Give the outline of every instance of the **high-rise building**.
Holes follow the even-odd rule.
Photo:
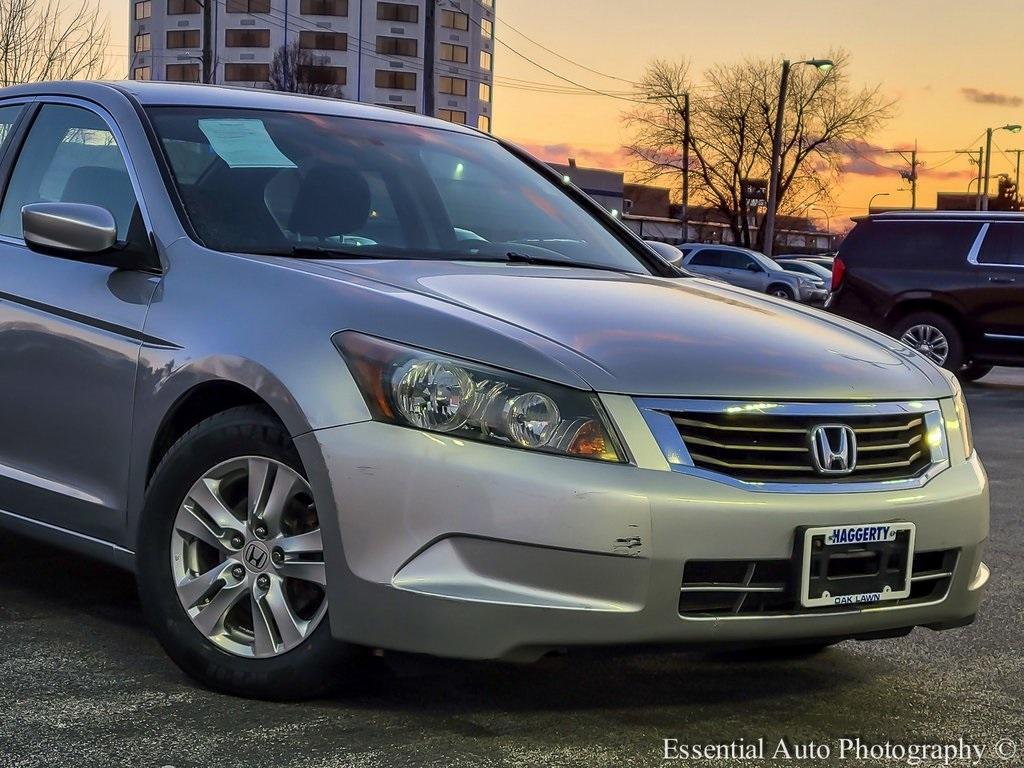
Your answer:
[[[293,42],[310,55],[303,67],[304,77],[339,86],[344,98],[433,115],[448,120],[491,131],[494,40],[494,0],[404,0],[398,3],[373,0],[204,0],[212,4],[213,63],[210,76],[213,83],[267,88],[275,52]],[[203,0],[132,0],[130,14],[130,79],[201,82],[203,69]]]

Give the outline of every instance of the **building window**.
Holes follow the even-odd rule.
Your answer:
[[[166,32],[166,49],[194,49],[200,47],[200,30],[196,29],[190,29],[188,30],[175,30]]]
[[[418,53],[418,41],[413,38],[405,38],[378,36],[376,39],[376,52],[379,54],[416,57]]]
[[[461,124],[466,124],[466,112],[464,111],[445,109],[440,109],[436,112],[438,117],[449,122]]]
[[[480,51],[480,68],[487,70],[491,70],[492,64],[492,56],[490,52],[486,51]]]
[[[393,104],[377,103],[376,106],[380,107],[384,107],[409,112],[416,112],[416,107],[412,105],[397,104]]]
[[[414,5],[388,2],[378,2],[377,7],[377,20],[413,23],[418,23],[418,7]]]
[[[198,14],[202,9],[198,0],[168,0],[167,7],[167,15],[173,15]]]
[[[299,81],[303,82],[317,84],[345,85],[347,81],[347,68],[339,66],[315,65],[299,65],[298,70]]]
[[[152,4],[151,0],[142,0],[142,2],[136,2],[134,5],[134,16],[135,20],[142,20],[150,18],[152,14]]]
[[[224,65],[224,80],[230,82],[265,82],[269,80],[269,64],[247,63],[228,63]]]
[[[134,45],[133,49],[135,53],[147,52],[151,50],[151,35],[148,33],[135,34],[134,41]]]
[[[225,8],[228,13],[246,13],[250,14],[263,13],[270,13],[271,9],[271,0],[226,0]]]
[[[477,122],[477,128],[482,131],[489,133],[490,131],[490,120],[489,116],[485,115],[479,115]]]
[[[457,96],[467,96],[468,82],[466,79],[447,76],[440,76],[438,89],[441,94],[449,94]]]
[[[133,68],[132,73],[132,79],[146,81],[151,80],[151,66],[142,66]]]
[[[468,62],[468,55],[469,51],[467,47],[448,43],[441,43],[440,48],[440,60],[464,64]]]
[[[468,31],[469,27],[469,15],[465,13],[448,10],[441,10],[441,27],[464,31]]]
[[[266,48],[270,47],[270,29],[227,29],[225,32],[225,47]]]
[[[480,26],[484,37],[489,38],[493,38],[493,23],[490,19],[482,18],[480,22]]]
[[[491,86],[487,83],[479,83],[479,99],[486,102],[490,102],[491,96]]]
[[[304,31],[300,31],[299,40],[300,48],[306,50],[322,50],[345,51],[347,50],[348,37],[346,33],[330,32]]]
[[[340,17],[347,17],[349,12],[348,0],[300,0],[300,14],[307,15],[331,16]]]
[[[377,70],[375,74],[375,86],[381,88],[387,88],[405,90],[416,90],[416,73],[386,70]]]
[[[185,64],[168,64],[166,67],[166,73],[165,77],[167,81],[180,82],[192,82],[196,83],[200,82],[200,65],[196,63],[189,63]]]

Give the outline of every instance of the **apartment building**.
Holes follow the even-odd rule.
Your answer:
[[[204,0],[212,3],[213,83],[266,88],[275,51],[295,41],[312,56],[304,76],[339,86],[344,98],[423,113],[491,131],[495,9],[493,0],[404,0],[398,3],[373,0]],[[130,7],[130,79],[200,82],[202,75],[203,0],[133,0]]]

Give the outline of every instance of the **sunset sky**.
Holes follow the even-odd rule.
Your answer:
[[[872,148],[851,159],[833,210],[833,224],[864,210],[872,193],[889,192],[878,204],[909,205],[910,193],[895,171],[902,166],[898,157],[881,154],[880,149],[912,146],[916,139],[921,153],[918,205],[934,207],[936,191],[965,191],[975,172],[965,156],[954,157],[953,150],[979,147],[985,127],[1024,122],[1024,53],[1021,46],[1024,12],[1023,0],[988,0],[983,5],[957,0],[817,0],[776,0],[772,3],[668,0],[497,0],[494,107],[494,133],[526,145],[545,159],[564,161],[570,154],[581,164],[629,170],[621,147],[630,138],[620,119],[630,103],[603,96],[550,94],[514,87],[511,80],[564,86],[569,85],[521,57],[525,57],[580,84],[599,90],[624,91],[630,84],[590,72],[549,53],[515,32],[513,28],[576,63],[627,80],[636,80],[650,58],[689,57],[699,83],[700,72],[712,64],[752,57],[784,55],[794,60],[822,55],[830,49],[845,48],[851,55],[852,84],[881,84],[885,95],[898,101],[897,114],[884,130],[868,138]],[[102,0],[111,11],[113,53],[123,62],[127,48],[127,3],[123,0]],[[1015,135],[996,133],[996,144],[1005,150],[1024,146],[1024,133]],[[991,173],[1014,172],[1011,158],[994,149]]]

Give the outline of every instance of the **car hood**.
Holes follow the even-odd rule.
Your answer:
[[[414,302],[419,312],[459,307],[460,323],[502,329],[521,346],[523,338],[598,391],[634,395],[833,400],[911,399],[950,396],[950,385],[931,363],[890,338],[828,314],[730,286],[694,278],[669,279],[582,269],[464,262],[408,261],[321,261],[317,265],[388,286],[391,299]],[[460,329],[429,341],[429,313],[401,340],[480,360],[481,353],[460,350]],[[546,373],[492,346],[483,361],[540,376]]]

